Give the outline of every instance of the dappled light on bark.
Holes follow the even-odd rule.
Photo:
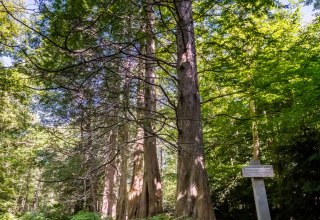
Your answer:
[[[136,138],[137,140],[134,146],[133,158],[133,173],[131,182],[131,186],[128,195],[128,219],[131,219],[136,218],[139,206],[140,197],[142,192],[143,180],[143,139],[144,133],[143,128],[138,128],[137,134]]]
[[[196,54],[193,23],[192,12],[192,1],[174,1],[175,8],[178,20],[177,21],[177,67],[179,95],[178,101],[177,112],[178,142],[178,174],[177,199],[175,213],[176,217],[188,217],[193,219],[206,220],[210,220],[215,219],[210,199],[210,192],[208,186],[208,181],[203,159],[204,155],[202,136],[202,129],[200,107],[200,100],[196,59]]]

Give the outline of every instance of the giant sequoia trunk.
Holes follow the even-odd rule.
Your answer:
[[[204,153],[202,137],[201,115],[200,110],[200,100],[196,62],[196,52],[194,38],[194,33],[192,13],[192,0],[174,0],[177,17],[177,64],[178,84],[179,92],[177,112],[179,154],[178,161],[178,172],[177,197],[175,215],[178,217],[190,218],[200,220],[211,220],[215,218],[210,200],[210,194],[208,186],[207,177],[204,162]]]
[[[144,173],[142,193],[140,199],[138,214],[138,217],[142,218],[155,215],[162,212],[162,206],[161,183],[159,166],[157,157],[156,140],[154,133],[154,120],[156,108],[155,98],[156,100],[155,85],[155,76],[154,69],[155,43],[153,34],[154,24],[154,15],[152,9],[153,0],[147,0],[146,3],[147,23],[146,28],[148,36],[146,43],[146,54],[148,58],[146,62],[145,83],[144,90],[145,88],[144,131]]]

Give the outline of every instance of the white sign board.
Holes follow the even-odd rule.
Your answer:
[[[249,177],[253,178],[258,177],[264,178],[262,177],[274,177],[274,173],[273,168],[271,165],[249,165],[251,166],[242,167],[242,173],[243,177]]]

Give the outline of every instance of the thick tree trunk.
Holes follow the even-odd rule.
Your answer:
[[[115,192],[116,172],[116,166],[115,159],[108,164],[106,166],[104,184],[103,196],[102,207],[101,213],[103,217],[113,217],[113,219],[116,215],[116,196]],[[111,130],[108,152],[110,152],[109,157],[107,157],[111,159],[114,158],[116,153],[116,149],[115,144],[116,146],[117,133],[115,130]]]
[[[154,15],[152,7],[153,0],[147,0],[146,3],[147,4],[146,8],[147,20],[146,31],[148,35],[146,43],[146,54],[149,59],[146,61],[145,84],[144,88],[145,90],[144,135],[144,171],[143,186],[138,213],[138,217],[142,218],[155,215],[162,212],[162,200],[160,171],[157,157],[156,140],[154,133],[154,120],[156,108],[156,104],[155,82],[154,64],[155,48],[155,43],[153,34],[154,24]]]
[[[139,207],[140,197],[142,192],[143,180],[143,137],[144,133],[142,128],[138,128],[137,134],[136,139],[137,137],[137,140],[134,147],[133,158],[133,173],[132,178],[131,185],[128,197],[129,198],[128,205],[128,219],[133,219],[137,218],[138,211]]]
[[[136,140],[133,151],[133,171],[131,185],[128,198],[129,198],[128,203],[128,219],[132,219],[137,218],[141,193],[142,193],[143,177],[143,152],[144,136],[144,132],[142,126],[137,128]],[[140,122],[143,118],[143,113],[144,97],[142,85],[142,81],[139,81],[137,91],[137,120]]]
[[[196,52],[194,38],[194,33],[192,13],[192,0],[174,0],[177,17],[177,69],[178,79],[179,97],[177,111],[178,135],[178,144],[179,148],[178,167],[177,200],[175,214],[177,217],[190,218],[200,220],[210,220],[215,219],[213,208],[210,201],[210,194],[208,186],[207,176],[204,163],[204,153],[202,135],[201,115],[200,108],[200,100],[196,62]]]

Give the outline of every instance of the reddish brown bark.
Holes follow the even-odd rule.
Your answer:
[[[128,219],[133,219],[137,218],[139,206],[140,198],[142,192],[143,180],[143,152],[144,136],[144,132],[142,127],[137,127],[136,141],[133,148],[133,171],[130,189],[128,196]],[[142,82],[139,80],[137,90],[137,118],[139,125],[143,117],[143,112],[144,98]],[[141,71],[138,77],[142,77]]]
[[[179,154],[178,161],[178,171],[177,198],[175,214],[177,217],[190,218],[200,220],[211,220],[215,219],[212,206],[210,200],[210,195],[208,185],[207,176],[204,163],[204,153],[202,135],[201,115],[200,106],[200,97],[199,93],[196,60],[196,54],[192,13],[192,0],[178,0],[174,2],[176,10],[177,22],[177,69],[178,79],[179,97],[177,109],[178,137]]]
[[[126,220],[127,216],[128,198],[127,184],[128,174],[128,144],[129,128],[128,123],[125,123],[120,129],[119,134],[121,142],[120,157],[121,157],[120,168],[120,178],[118,198],[116,216],[116,220]],[[123,107],[124,115],[125,117],[126,115],[126,111],[128,106],[129,98],[129,90],[125,88],[125,91],[123,99],[124,109]],[[125,84],[126,87],[128,83],[126,79]],[[127,65],[126,68],[130,68]]]
[[[138,217],[142,218],[152,216],[162,212],[162,200],[160,171],[157,157],[156,140],[154,133],[154,121],[156,106],[155,77],[154,69],[155,43],[153,34],[154,24],[154,15],[152,7],[153,0],[146,0],[146,11],[147,17],[146,32],[148,35],[146,42],[146,55],[150,59],[146,61],[145,70],[145,86],[144,84],[145,94],[144,133],[144,171],[143,186],[138,213]]]
[[[133,158],[133,173],[130,190],[128,196],[128,219],[133,219],[137,218],[138,212],[140,205],[140,197],[142,192],[143,180],[143,137],[144,133],[142,128],[138,128],[137,134],[136,136],[137,140],[134,147]]]
[[[119,220],[125,220],[127,215],[127,194],[128,196],[127,187],[128,168],[127,166],[128,150],[127,146],[128,136],[128,125],[125,125],[122,127],[121,136],[124,144],[121,148],[120,153],[121,158],[120,169],[120,180],[118,198],[117,208],[116,219]]]

